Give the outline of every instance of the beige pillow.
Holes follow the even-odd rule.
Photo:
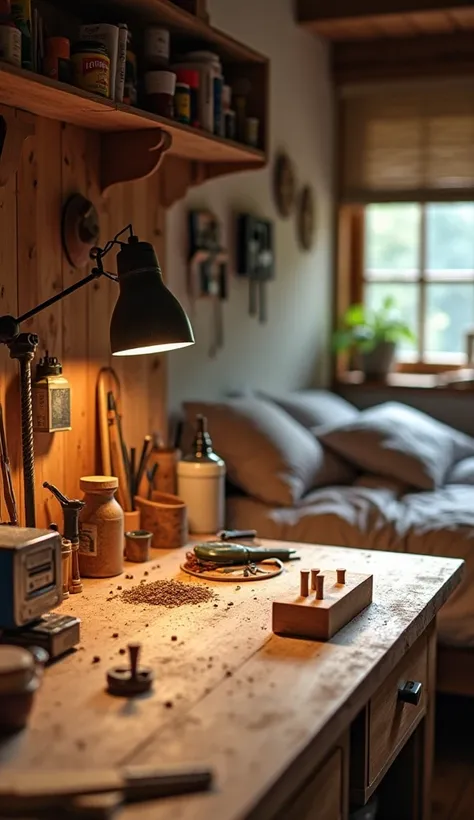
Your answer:
[[[352,469],[332,454],[327,455],[315,437],[274,404],[252,396],[248,396],[217,403],[199,402],[184,403],[187,423],[193,423],[196,414],[202,414],[208,418],[208,427],[215,450],[226,462],[227,474],[232,483],[249,495],[266,503],[282,506],[291,506],[313,487],[344,482],[353,479]]]

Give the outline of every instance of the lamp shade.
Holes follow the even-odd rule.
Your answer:
[[[164,284],[160,267],[156,254],[152,245],[146,242],[141,242],[135,237],[131,237],[127,245],[123,245],[117,256],[117,267],[120,292],[112,317],[110,329],[111,354],[118,356],[129,356],[164,352],[194,344],[193,330],[185,312],[176,298]]]

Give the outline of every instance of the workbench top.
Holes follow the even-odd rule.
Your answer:
[[[210,766],[216,774],[214,792],[127,807],[121,815],[122,820],[231,820],[246,817],[271,818],[282,801],[295,791],[427,626],[462,578],[462,560],[294,544],[304,560],[286,565],[284,573],[272,580],[214,584],[190,577],[178,569],[186,551],[156,552],[150,564],[128,564],[125,571],[134,579],[84,580],[84,593],[69,598],[59,610],[82,618],[82,643],[77,651],[48,668],[26,732],[0,745],[0,765],[15,768],[71,769],[128,764]],[[271,606],[273,599],[299,587],[299,571],[306,566],[374,573],[373,604],[327,643],[276,637],[271,630]],[[141,582],[172,578],[213,587],[218,598],[199,605],[171,609],[122,602],[120,592]],[[110,697],[105,690],[107,669],[123,664],[125,657],[118,652],[132,640],[143,643],[141,663],[155,669],[154,693],[131,701]]]

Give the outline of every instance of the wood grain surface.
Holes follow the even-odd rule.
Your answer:
[[[84,582],[84,594],[62,604],[61,611],[78,614],[83,620],[81,648],[48,670],[27,731],[20,737],[0,745],[0,761],[11,768],[83,768],[130,763],[161,765],[184,764],[210,765],[216,772],[216,790],[210,794],[126,808],[123,820],[200,820],[251,817],[266,820],[305,783],[359,712],[413,644],[428,627],[463,575],[462,560],[301,545],[297,545],[307,564],[374,574],[373,604],[326,644],[279,637],[271,633],[271,603],[299,582],[299,562],[289,565],[283,574],[268,582],[241,585],[210,584],[217,597],[206,604],[173,609],[123,603],[118,586],[127,589],[140,582],[175,577],[190,583],[202,583],[179,572],[185,549],[159,554],[147,565],[129,565],[125,571],[134,577]],[[106,670],[124,661],[118,650],[134,639],[143,643],[142,663],[155,669],[156,683],[151,696],[128,703],[105,694]]]

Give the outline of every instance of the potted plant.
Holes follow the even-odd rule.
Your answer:
[[[409,327],[401,318],[394,299],[387,296],[379,309],[371,310],[360,304],[351,305],[347,310],[342,320],[340,329],[335,333],[334,340],[336,352],[350,351],[353,355],[356,367],[362,371],[367,379],[378,380],[385,379],[392,368],[394,363],[397,346],[403,340],[412,342],[416,339]]]

